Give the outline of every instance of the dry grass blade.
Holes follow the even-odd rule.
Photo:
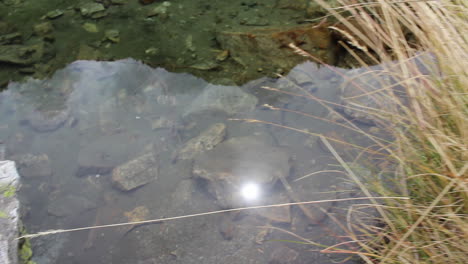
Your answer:
[[[373,262],[384,263],[465,263],[468,258],[468,225],[467,221],[468,203],[468,18],[468,5],[466,1],[452,0],[424,1],[396,1],[384,0],[370,1],[364,0],[350,1],[344,0],[344,5],[337,9],[330,9],[323,0],[316,0],[338,20],[341,26],[336,26],[331,30],[339,31],[358,51],[347,45],[345,47],[363,67],[368,67],[367,62],[385,63],[384,70],[404,93],[405,103],[399,103],[391,93],[394,87],[382,85],[381,89],[364,92],[354,99],[376,95],[386,95],[396,106],[397,114],[387,115],[376,108],[354,105],[366,111],[375,112],[375,118],[385,125],[385,130],[395,138],[395,144],[388,145],[389,158],[396,164],[392,175],[400,182],[398,192],[410,196],[411,200],[401,201],[386,200],[384,204],[378,207],[386,226],[378,231],[379,235],[368,240],[364,249],[368,250]],[[377,180],[371,191],[384,195],[396,192]],[[340,162],[352,177],[351,171],[344,162]],[[352,15],[348,17],[343,16],[344,11]]]

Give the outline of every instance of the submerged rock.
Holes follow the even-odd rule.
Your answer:
[[[280,148],[268,146],[255,137],[242,137],[240,138],[233,138],[225,142],[220,144],[212,150],[203,153],[196,157],[192,171],[193,175],[206,181],[208,192],[214,196],[222,207],[226,208],[246,205],[244,199],[241,195],[241,190],[244,185],[250,183],[257,184],[264,194],[268,192],[280,177],[288,177],[290,168],[289,161],[289,154]]]
[[[119,166],[114,169],[112,173],[112,181],[115,186],[120,189],[124,191],[129,191],[144,185],[157,178],[158,176],[158,166],[157,161],[153,153],[147,153],[137,158]]]
[[[49,158],[46,154],[32,155],[34,154],[27,154],[14,156],[11,158],[16,161],[18,166],[18,169],[23,177],[29,178],[42,177],[47,177],[52,175],[51,162]]]
[[[39,62],[42,58],[44,56],[45,50],[44,44],[41,41],[41,43],[30,45],[12,45],[0,46],[0,62],[23,65],[30,65]]]
[[[68,109],[62,110],[56,110],[38,111],[34,111],[28,118],[28,125],[36,131],[39,132],[50,132],[54,131],[63,126],[70,116],[70,113]]]
[[[224,139],[226,132],[226,125],[222,123],[216,123],[203,132],[198,136],[189,140],[181,150],[177,154],[177,159],[190,159],[194,158],[197,154],[213,149],[217,145]]]
[[[96,204],[85,197],[73,195],[68,195],[63,198],[59,199],[54,199],[48,206],[47,210],[49,214],[60,217],[71,216],[79,214],[91,209],[96,208]]]
[[[187,118],[193,115],[208,113],[223,113],[230,116],[244,112],[250,112],[256,107],[258,100],[256,97],[243,91],[239,87],[231,86],[222,86],[209,84],[201,94],[193,100],[189,107],[184,112],[183,117]]]
[[[306,59],[294,53],[293,50],[287,47],[290,43],[294,43],[314,56],[328,63],[333,63],[334,59],[332,51],[334,48],[332,37],[326,24],[322,26],[306,25],[306,26],[290,27],[250,27],[246,28],[241,31],[220,31],[216,37],[223,50],[229,50],[230,56],[237,62],[249,70],[253,72],[260,68],[273,72],[279,68],[286,69],[290,69]]]

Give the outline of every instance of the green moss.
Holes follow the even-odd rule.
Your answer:
[[[24,239],[20,241],[20,246],[18,254],[19,256],[19,263],[22,264],[36,264],[35,262],[31,260],[33,253],[29,239]],[[20,235],[23,235],[27,233],[26,229],[22,226],[20,228]]]
[[[8,186],[6,190],[3,192],[3,196],[9,198],[7,197],[11,197],[14,196],[16,192],[16,188],[13,186]]]
[[[0,186],[0,194],[1,192],[3,196],[7,198],[10,197],[12,197],[16,192],[16,188],[14,186],[10,185],[4,185]]]
[[[6,212],[2,211],[0,211],[0,218],[8,218],[8,216]]]
[[[28,263],[30,260],[32,256],[32,250],[30,245],[29,240],[26,240],[26,241],[22,246],[19,251],[19,255],[21,263]]]

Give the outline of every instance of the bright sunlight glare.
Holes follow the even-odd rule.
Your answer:
[[[241,187],[241,194],[244,199],[250,201],[258,199],[260,195],[260,188],[258,184],[254,183],[247,183]]]

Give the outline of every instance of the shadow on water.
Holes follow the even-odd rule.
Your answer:
[[[169,72],[161,68],[154,69],[132,59],[111,62],[77,61],[59,71],[49,80],[30,80],[24,83],[12,83],[0,95],[0,137],[5,149],[5,158],[16,161],[24,183],[20,191],[24,221],[30,233],[51,229],[61,229],[176,216],[256,204],[266,204],[352,197],[358,193],[354,187],[344,183],[335,161],[313,136],[309,136],[276,126],[249,123],[232,120],[253,118],[339,138],[349,137],[351,132],[330,121],[329,111],[317,101],[262,89],[266,86],[300,94],[308,93],[323,100],[337,102],[342,70],[333,70],[307,62],[295,67],[286,78],[275,79],[265,78],[252,81],[240,87],[213,85],[187,74]],[[317,252],[323,248],[278,240],[296,241],[296,238],[278,230],[260,227],[270,226],[282,228],[324,245],[331,245],[342,242],[344,234],[324,212],[333,213],[339,220],[348,204],[325,203],[319,208],[313,206],[254,210],[244,213],[207,216],[149,225],[101,229],[41,237],[33,240],[34,260],[39,263],[329,263],[347,258],[342,255],[329,255]],[[266,104],[290,111],[275,111],[261,106]],[[281,184],[285,180],[292,186],[293,195]],[[344,155],[354,155],[344,147],[337,150]],[[319,171],[325,171],[298,181],[302,176]],[[312,118],[292,111],[307,113],[319,118]],[[258,188],[258,197],[247,196]]]

